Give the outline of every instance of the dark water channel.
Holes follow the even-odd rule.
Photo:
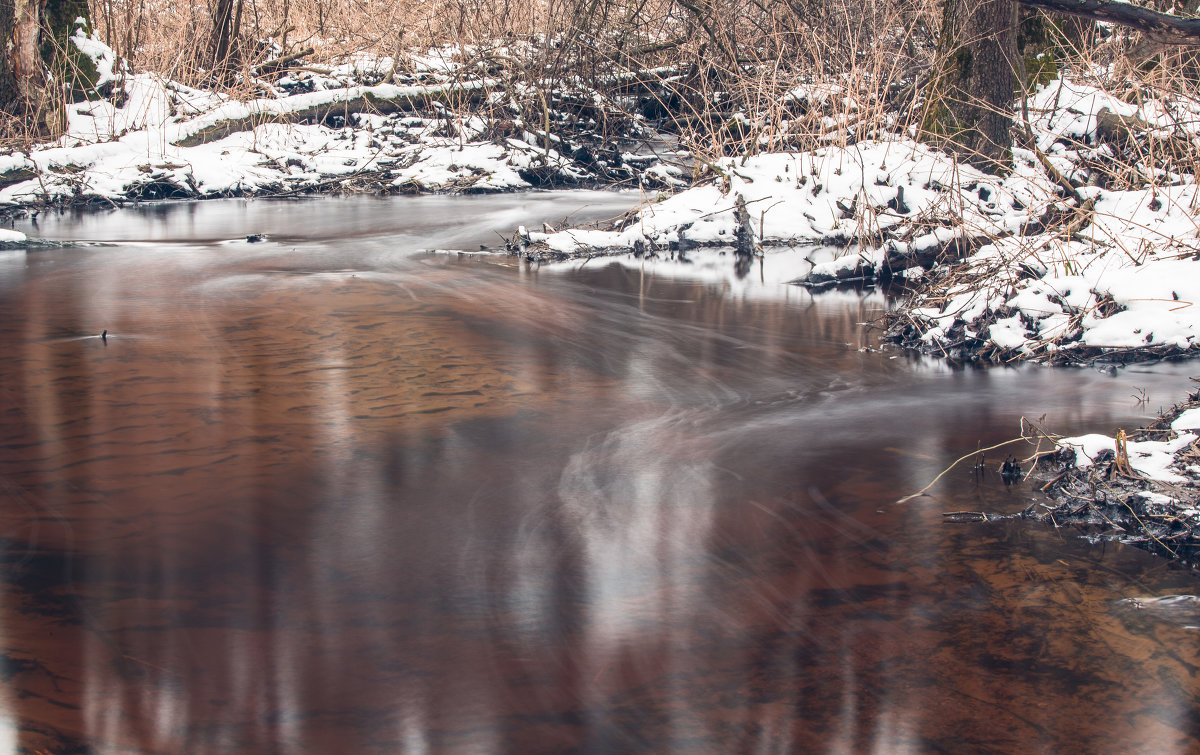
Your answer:
[[[1165,365],[1103,373],[1044,369],[956,371],[876,346],[861,325],[886,306],[881,296],[682,280],[598,262],[569,273],[419,251],[495,244],[495,232],[569,213],[616,214],[629,199],[545,195],[523,197],[185,204],[41,221],[42,236],[110,241],[112,245],[0,254],[0,639],[0,752],[63,753],[1200,752],[1200,611],[1197,579],[1131,547],[1087,544],[1072,532],[1012,523],[943,524],[944,510],[1019,510],[1034,493],[957,473],[930,495],[897,505],[965,451],[1014,437],[1023,412],[1065,432],[1113,431],[1184,395],[1189,367]]]

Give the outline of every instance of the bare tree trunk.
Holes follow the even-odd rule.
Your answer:
[[[1005,170],[1011,163],[1011,143],[1012,107],[1017,79],[1017,0],[946,0],[938,55],[940,68],[927,89],[921,130],[926,137],[971,164],[989,171]]]
[[[1132,64],[1139,67],[1155,65],[1156,60],[1161,60],[1163,55],[1171,49],[1172,45],[1149,36],[1143,35],[1127,52],[1127,56]],[[1200,11],[1200,0],[1188,0],[1177,4],[1175,15],[1187,18],[1196,16]]]
[[[1167,44],[1200,45],[1200,18],[1184,18],[1117,0],[1018,0],[1025,6],[1098,21],[1106,21],[1137,30],[1149,37]]]
[[[15,67],[10,55],[6,49],[0,48],[0,113],[13,113],[17,111],[20,104],[20,97]],[[8,40],[14,38],[14,0],[0,0],[0,40]]]
[[[46,71],[53,71],[54,80],[67,89],[77,89],[82,93],[95,91],[96,73],[90,59],[80,54],[69,40],[76,27],[75,20],[82,17],[87,27],[88,12],[86,0],[0,0],[0,115],[8,116],[8,126],[16,124],[18,132],[25,134],[42,132],[48,125],[51,131],[60,126],[63,100],[58,92],[48,97]]]
[[[234,52],[236,34],[234,8],[234,0],[215,0],[212,9],[212,32],[210,40],[211,71],[215,79],[219,82],[224,82],[228,77],[229,71],[232,66],[232,57]]]
[[[41,7],[43,0],[0,0],[0,80],[0,113],[24,119],[32,115],[40,99],[45,82],[44,69],[39,47]]]
[[[42,0],[13,0],[13,17],[11,59],[18,97],[28,107],[32,106],[39,98],[45,83],[42,58],[40,52],[40,24]]]
[[[927,89],[921,124],[922,136],[982,169],[1004,171],[1011,163],[1012,105],[1018,73],[1022,68],[1017,51],[1018,5],[1093,21],[1107,21],[1140,31],[1151,39],[1167,44],[1200,45],[1200,18],[1184,18],[1116,0],[945,0],[943,22],[939,45],[939,69]],[[1183,4],[1184,9],[1195,7],[1191,0]]]

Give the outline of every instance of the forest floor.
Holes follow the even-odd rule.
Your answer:
[[[1200,190],[1193,172],[1200,139],[1200,100],[1115,92],[1062,76],[1038,88],[1021,107],[1012,173],[997,177],[958,162],[898,129],[865,139],[834,138],[812,149],[702,159],[659,132],[635,94],[618,96],[587,89],[546,93],[532,86],[465,75],[444,50],[412,55],[406,72],[372,59],[286,70],[258,83],[258,93],[248,100],[187,87],[155,74],[122,74],[110,50],[93,38],[85,45],[115,93],[106,100],[69,105],[62,138],[0,155],[0,213],[12,217],[68,207],[107,207],[168,199],[351,193],[492,192],[555,187],[612,187],[641,192],[643,206],[598,228],[509,229],[508,251],[543,265],[578,265],[598,254],[657,259],[679,266],[727,265],[770,282],[820,287],[863,281],[903,280],[910,293],[887,318],[887,339],[958,363],[1031,361],[1074,366],[1200,355]],[[1200,414],[1187,405],[1155,426],[1128,437],[1055,438],[1057,460],[1068,465],[1044,490],[1061,503],[1026,512],[1033,517],[1104,524],[1123,538],[1194,556],[1200,537]],[[0,229],[0,248],[37,244],[19,232]],[[530,98],[541,99],[539,118],[521,117]],[[796,90],[795,98],[819,103],[823,93]]]

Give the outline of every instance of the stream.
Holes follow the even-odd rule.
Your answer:
[[[966,452],[1017,437],[1023,415],[1066,435],[1136,427],[1189,391],[1190,364],[1132,365],[1112,375],[1089,369],[959,369],[880,345],[866,324],[889,306],[879,292],[825,292],[597,259],[576,268],[532,268],[502,254],[430,251],[495,249],[517,225],[616,216],[637,200],[632,194],[552,193],[495,196],[191,202],[45,217],[16,226],[31,235],[92,243],[0,254],[0,753],[1117,752],[1183,753],[1200,751],[1200,581],[1134,547],[1090,542],[1075,531],[1016,521],[946,524],[943,511],[1017,512],[1037,498],[1035,485],[957,468],[927,495],[899,504]]]

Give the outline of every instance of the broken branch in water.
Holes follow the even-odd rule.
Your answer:
[[[939,474],[935,477],[933,481],[919,491],[904,497],[896,501],[897,504],[904,503],[924,494],[935,485],[949,472],[960,463],[979,454],[1019,442],[1028,442],[1028,440],[1024,435],[986,448],[978,449],[959,458]]]
[[[990,519],[989,515],[983,512],[963,511],[942,512],[943,518],[948,522],[956,523],[965,522],[984,522]]]

